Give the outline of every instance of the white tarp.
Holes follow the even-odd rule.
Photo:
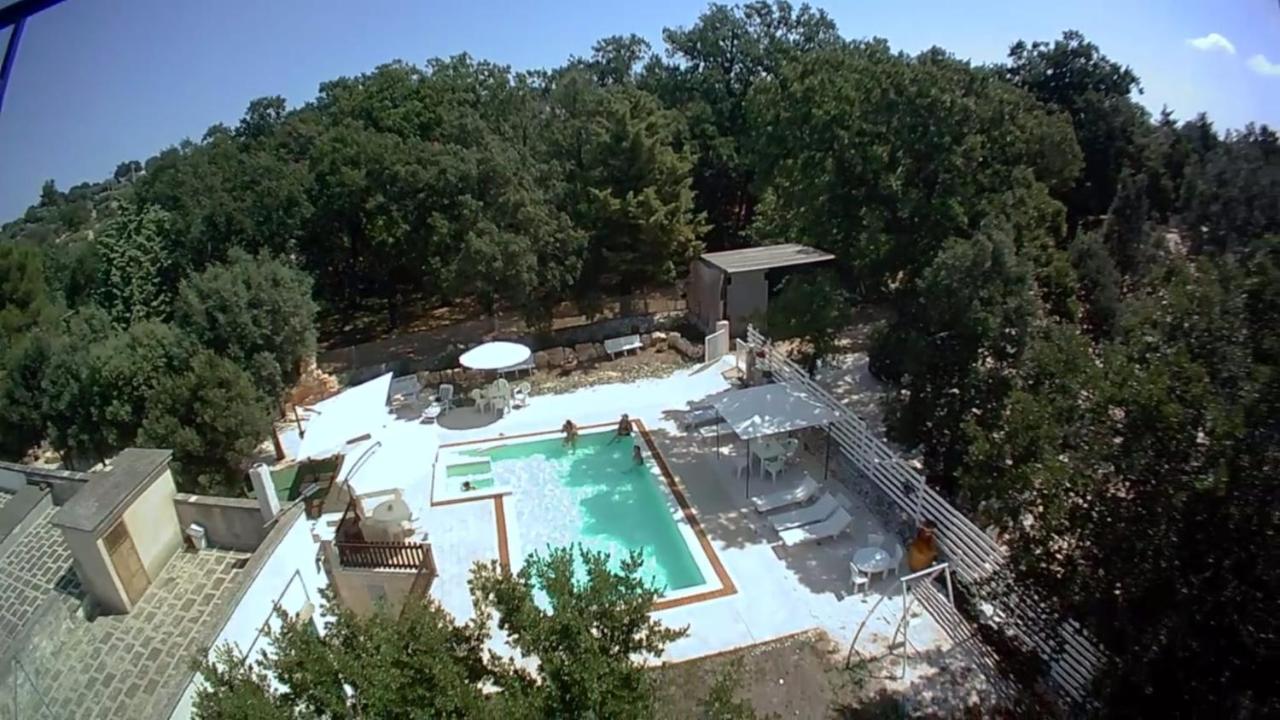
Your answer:
[[[504,341],[486,342],[464,353],[459,358],[459,363],[464,367],[477,370],[503,370],[525,362],[532,354],[530,349],[523,344]]]
[[[730,391],[714,399],[712,403],[724,421],[733,428],[738,437],[746,440],[817,426],[824,426],[838,419],[837,413],[820,400],[803,390],[793,388],[785,383],[773,383],[744,389]]]
[[[298,460],[332,455],[354,439],[381,429],[393,418],[386,407],[393,373],[388,373],[379,377],[343,391],[310,407],[297,457]]]

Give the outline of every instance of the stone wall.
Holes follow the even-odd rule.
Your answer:
[[[555,346],[536,351],[533,355],[535,366],[540,370],[567,368],[599,362],[607,362],[611,359],[602,342],[582,342],[569,346]],[[492,381],[493,373],[456,367],[440,370],[431,370],[418,373],[423,388],[435,388],[442,383],[454,384],[456,388],[474,388]],[[678,332],[655,331],[651,333],[639,333],[644,348],[653,348],[660,352],[673,351],[692,361],[703,360],[704,349],[702,344],[688,341]],[[633,334],[628,332],[608,335],[605,339]]]
[[[588,324],[559,329],[547,335],[515,334],[494,338],[519,342],[536,351],[571,347],[586,344],[600,344],[607,339],[634,334],[645,334],[673,329],[687,322],[685,312],[679,311],[611,318]],[[345,372],[342,377],[345,385],[354,385],[392,371],[397,377],[413,373],[445,370],[456,365],[458,357],[471,345],[478,344],[481,340],[477,339],[466,346],[443,342],[429,348],[415,347],[411,358],[407,353],[404,359],[364,366]]]
[[[192,522],[205,527],[207,541],[212,547],[253,552],[268,535],[274,523],[264,523],[258,504],[255,500],[246,498],[235,498],[186,494],[178,494],[173,501],[183,533]]]

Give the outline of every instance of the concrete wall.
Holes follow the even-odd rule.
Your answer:
[[[152,578],[156,578],[172,556],[182,546],[182,535],[174,507],[175,487],[171,472],[167,469],[144,490],[124,512],[123,519],[147,573]]]
[[[53,507],[52,497],[49,490],[35,486],[24,486],[12,495],[0,510],[0,558],[4,557],[9,549],[14,546],[30,527],[40,520],[47,511]]]
[[[368,616],[380,611],[398,615],[412,587],[417,571],[401,570],[377,570],[345,568],[340,564],[337,551],[331,542],[324,542],[323,547],[330,580],[341,603],[359,616]]]
[[[205,527],[207,541],[211,546],[242,551],[254,551],[267,536],[271,527],[264,523],[257,502],[247,498],[234,498],[185,494],[177,494],[173,502],[180,528],[183,532],[193,522]]]
[[[731,335],[740,336],[744,334],[749,321],[758,321],[757,327],[763,330],[763,316],[767,309],[768,297],[768,286],[764,271],[737,273],[731,276],[726,293],[726,308],[727,318],[731,324]]]
[[[255,576],[251,578],[231,615],[209,648],[209,658],[214,657],[214,649],[228,643],[233,643],[242,656],[254,661],[270,650],[270,642],[262,633],[263,626],[278,630],[279,621],[275,614],[276,606],[295,616],[310,602],[315,608],[314,620],[322,630],[329,620],[320,611],[320,591],[327,583],[324,573],[315,561],[316,545],[311,535],[309,523],[302,517],[300,507],[283,514],[279,527],[262,543],[259,552],[265,555],[265,560]],[[170,716],[171,720],[185,720],[191,717],[195,694],[202,681],[197,674],[192,680]],[[278,543],[272,544],[277,532],[281,533]]]
[[[112,566],[103,543],[90,532],[84,532],[61,528],[64,540],[73,555],[75,568],[81,583],[106,614],[127,613],[131,607],[124,589]]]

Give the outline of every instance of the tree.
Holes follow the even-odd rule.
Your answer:
[[[120,181],[128,180],[132,181],[136,178],[138,174],[143,172],[143,167],[142,163],[136,160],[120,162],[113,173],[113,180]]]
[[[1055,42],[1017,42],[1009,50],[1009,64],[1004,72],[1010,81],[1031,93],[1042,102],[1066,113],[1070,117],[1084,160],[1084,168],[1077,184],[1062,198],[1067,206],[1069,223],[1073,229],[1083,217],[1100,215],[1112,204],[1122,172],[1141,170],[1141,136],[1148,131],[1146,114],[1130,95],[1141,90],[1138,78],[1129,68],[1111,60],[1077,31],[1067,31]]]
[[[381,611],[360,618],[327,595],[324,608],[332,620],[321,635],[307,622],[286,617],[278,630],[270,631],[271,650],[249,664],[226,646],[200,668],[206,683],[196,694],[197,718],[310,718],[359,716],[384,718],[463,717],[473,718],[652,717],[653,696],[642,658],[658,654],[683,631],[669,629],[649,616],[657,591],[639,576],[640,558],[634,555],[614,570],[602,554],[561,548],[527,558],[520,573],[514,576],[491,564],[476,564],[470,582],[476,617],[461,626],[433,599],[408,604],[397,617]],[[514,649],[539,663],[536,676],[486,649],[494,610]]]
[[[116,325],[123,329],[135,322],[146,320],[166,320],[170,315],[174,285],[174,266],[167,239],[169,215],[155,206],[134,206],[126,209],[104,226],[97,242],[97,250],[99,277],[94,297],[97,304],[106,311]]]
[[[6,244],[0,244],[0,358],[4,355],[11,341],[26,333],[48,315],[52,308],[46,283],[41,255],[36,249]]]
[[[810,372],[815,370],[820,360],[833,350],[839,334],[851,320],[851,301],[832,274],[824,273],[813,275],[796,273],[785,279],[777,295],[769,301],[767,324],[772,336],[779,339],[797,338],[807,346],[805,360]]]
[[[589,241],[579,286],[597,287],[607,278],[613,278],[619,291],[625,294],[674,280],[701,248],[698,238],[704,229],[702,216],[695,211],[690,155],[677,149],[678,119],[672,112],[663,109],[652,95],[626,86],[604,90],[587,120],[586,141],[587,190],[582,214],[574,221],[588,233]]]
[[[679,109],[686,118],[696,161],[692,177],[697,210],[708,218],[709,226],[703,240],[710,249],[726,249],[741,242],[754,216],[758,195],[756,184],[758,164],[754,151],[756,124],[746,109],[755,83],[778,75],[786,62],[796,56],[842,44],[836,25],[824,11],[802,4],[797,8],[784,0],[779,2],[750,2],[740,6],[711,5],[690,28],[665,28],[663,34],[672,62],[654,61],[647,67],[642,85],[662,98],[668,107]]]
[[[935,49],[914,58],[892,53],[882,40],[807,53],[784,66],[780,77],[756,83],[750,108],[761,129],[761,176],[766,186],[751,233],[763,242],[779,238],[797,239],[836,254],[842,274],[866,297],[881,296],[911,285],[951,237],[967,237],[992,211],[998,197],[1030,182],[1053,190],[1070,186],[1080,162],[1067,120],[1049,112],[1024,93]]]
[[[1102,240],[1114,261],[1117,270],[1126,277],[1139,272],[1150,262],[1155,249],[1147,223],[1149,211],[1147,200],[1148,183],[1145,177],[1126,174],[1121,177],[1116,195],[1109,209],[1102,231]]]
[[[256,390],[249,374],[227,360],[203,349],[192,358],[190,370],[169,377],[151,393],[138,439],[143,446],[173,449],[174,476],[184,491],[241,494],[249,462],[259,444],[267,437],[271,427],[271,417],[267,410],[268,403]]]
[[[215,265],[185,280],[179,289],[174,309],[174,324],[206,348],[249,372],[258,391],[266,398],[280,398],[299,378],[304,361],[314,354],[316,306],[311,297],[311,280],[306,274],[281,260],[265,254],[254,256],[235,249],[226,263]]]
[[[536,686],[530,677],[521,678],[522,693],[536,703],[536,717],[651,718],[653,691],[641,660],[659,656],[666,646],[686,633],[684,629],[669,629],[649,615],[659,590],[638,574],[643,561],[638,552],[621,561],[617,570],[611,569],[608,556],[583,549],[561,548],[528,557],[517,576],[500,571],[495,564],[476,566],[471,583],[477,606],[495,609],[499,628],[504,631],[513,647],[526,657],[537,657],[539,670]],[[545,604],[538,603],[537,594],[545,593]]]
[[[917,281],[913,300],[878,338],[871,351],[872,370],[898,384],[898,392],[890,397],[885,424],[892,440],[923,451],[927,470],[947,491],[965,454],[964,423],[971,418],[994,413],[1002,404],[1014,368],[1021,355],[1038,312],[1031,272],[1014,248],[1008,222],[995,217],[972,240],[952,239]]]
[[[41,189],[40,198],[38,207],[45,208],[51,208],[62,204],[65,198],[62,192],[57,189],[55,181],[52,178],[44,182]]]
[[[1083,320],[1091,335],[1098,341],[1110,337],[1120,312],[1122,278],[1116,268],[1111,254],[1096,233],[1085,233],[1077,236],[1071,243],[1070,252],[1071,261],[1079,280],[1079,289],[1085,309]]]

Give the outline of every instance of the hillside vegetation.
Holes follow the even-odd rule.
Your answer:
[[[274,404],[315,342],[314,314],[378,309],[393,330],[407,301],[519,309],[536,327],[565,299],[589,311],[603,296],[669,284],[699,251],[783,241],[811,244],[837,255],[837,280],[853,302],[882,302],[896,311],[873,343],[872,369],[894,387],[886,427],[892,439],[921,453],[931,482],[1009,544],[1015,582],[1038,589],[1054,611],[1078,620],[1114,654],[1095,688],[1105,714],[1251,717],[1280,712],[1277,690],[1254,666],[1280,642],[1274,607],[1280,592],[1280,332],[1280,140],[1266,125],[1221,131],[1206,118],[1151,117],[1135,99],[1140,80],[1078,34],[1012,46],[1005,64],[976,67],[936,48],[914,56],[894,51],[882,40],[845,40],[825,13],[801,5],[754,3],[740,7],[711,6],[693,26],[665,30],[661,53],[636,36],[607,38],[559,68],[521,72],[463,55],[416,64],[397,62],[322,84],[314,100],[291,110],[278,96],[254,100],[234,128],[220,125],[144,161],[122,163],[109,182],[62,191],[47,182],[38,205],[4,228],[0,242],[0,449],[11,458],[44,441],[67,457],[93,461],[136,443],[174,447],[184,487],[239,487],[246,450],[264,437]]]

